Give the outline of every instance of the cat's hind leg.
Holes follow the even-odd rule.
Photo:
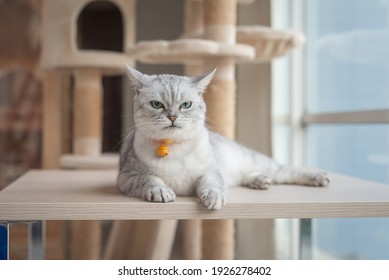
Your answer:
[[[323,172],[313,172],[305,171],[297,169],[290,167],[282,166],[273,174],[273,182],[276,184],[288,184],[303,185],[319,187],[327,186],[330,181],[327,174]]]
[[[272,179],[270,177],[263,175],[259,173],[251,173],[243,177],[241,185],[248,188],[265,190],[269,188],[269,187],[272,183]]]

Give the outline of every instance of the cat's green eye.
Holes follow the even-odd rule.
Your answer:
[[[188,109],[192,106],[192,102],[185,102],[181,104],[180,109]]]
[[[151,106],[156,109],[160,109],[165,107],[164,106],[161,102],[157,101],[151,101]]]

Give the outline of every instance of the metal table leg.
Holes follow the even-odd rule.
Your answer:
[[[9,260],[9,230],[11,224],[20,223],[28,223],[28,259],[43,260],[45,257],[45,221],[0,221],[0,260]]]
[[[33,260],[43,260],[45,257],[45,222],[43,221],[34,221],[36,222],[29,223],[28,226],[28,259]]]
[[[300,239],[300,251],[299,258],[303,260],[308,260],[312,259],[312,219],[300,219],[300,227],[299,231]]]
[[[5,222],[0,222],[0,260],[8,260],[9,258],[9,223]]]

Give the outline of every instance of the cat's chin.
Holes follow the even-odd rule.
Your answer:
[[[137,133],[142,137],[153,140],[158,139],[171,139],[179,141],[187,140],[195,138],[200,134],[201,134],[204,129],[202,127],[194,126],[189,127],[177,125],[178,126],[174,126],[162,127],[152,129],[148,128],[148,129],[143,128],[137,129]]]
[[[177,127],[170,127],[165,129],[164,129],[158,133],[154,133],[151,137],[151,139],[172,139],[178,141],[188,140],[193,138],[196,137],[197,133],[195,130],[189,131],[186,129],[181,128]]]
[[[169,138],[179,140],[187,139],[192,137],[192,134],[190,133],[184,133],[182,129],[174,128],[169,128],[171,129],[167,129],[162,133],[160,134],[160,138],[162,135],[162,138]]]
[[[183,129],[179,126],[177,126],[173,125],[175,126],[170,126],[164,127],[164,130],[169,130],[173,131]]]

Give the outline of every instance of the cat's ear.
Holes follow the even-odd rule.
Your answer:
[[[127,64],[125,64],[127,71],[127,76],[137,93],[139,89],[140,89],[146,84],[148,76],[144,74],[143,74],[134,68],[130,66]]]
[[[200,95],[202,95],[213,78],[216,71],[216,67],[215,69],[207,72],[201,75],[197,76],[191,77],[192,83],[194,84]]]

